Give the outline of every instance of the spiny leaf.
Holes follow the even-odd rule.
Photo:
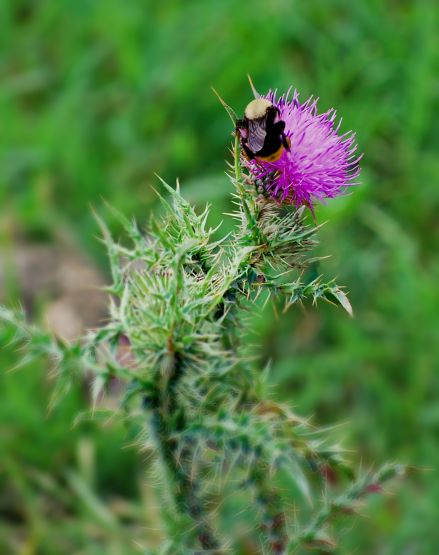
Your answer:
[[[330,300],[335,299],[338,304],[343,307],[348,314],[352,317],[353,315],[353,310],[350,302],[347,296],[341,289],[335,286],[325,292],[325,298],[330,301]]]

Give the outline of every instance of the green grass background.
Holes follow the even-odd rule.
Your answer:
[[[343,436],[364,466],[394,458],[423,469],[404,481],[394,496],[373,499],[360,522],[343,524],[340,554],[436,555],[439,551],[439,382],[438,371],[439,349],[439,223],[439,123],[439,10],[434,0],[265,0],[142,1],[138,0],[4,0],[0,1],[0,233],[2,242],[11,246],[11,228],[31,242],[51,242],[61,228],[73,235],[78,246],[107,271],[90,206],[94,206],[117,234],[121,231],[102,199],[144,223],[155,204],[156,172],[171,183],[179,176],[185,196],[197,203],[212,202],[214,222],[229,208],[230,186],[223,174],[230,140],[230,122],[209,88],[213,86],[240,112],[251,96],[245,74],[250,73],[259,89],[298,87],[304,99],[312,94],[319,97],[321,110],[335,106],[344,119],[342,129],[356,129],[363,158],[362,184],[348,196],[317,209],[318,222],[329,221],[321,232],[320,252],[333,255],[319,269],[347,285],[355,312],[354,320],[330,306],[297,310],[278,320],[268,311],[252,322],[262,349],[262,361],[272,359],[273,381],[281,397],[291,400],[300,414],[313,414],[316,423],[345,422]],[[88,397],[80,384],[49,417],[47,407],[51,387],[44,361],[27,366],[19,373],[6,373],[18,356],[5,346],[0,353],[0,554],[29,555],[131,555],[158,526],[144,455],[131,446],[126,427],[113,421],[86,420],[74,425],[78,412],[88,409]],[[11,283],[6,300],[14,303],[21,293]]]

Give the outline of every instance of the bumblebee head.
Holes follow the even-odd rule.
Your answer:
[[[245,117],[249,120],[254,120],[262,118],[266,115],[268,110],[273,107],[273,104],[268,100],[264,98],[256,98],[249,103],[246,108],[244,113]]]

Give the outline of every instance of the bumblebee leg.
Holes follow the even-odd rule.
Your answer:
[[[283,133],[285,129],[285,122],[281,120],[280,120],[273,125],[273,129],[274,129],[276,133],[283,134]]]
[[[282,144],[285,149],[290,150],[290,141],[284,132],[285,128],[285,122],[281,120],[277,122],[276,122],[273,127],[276,133],[280,135],[281,136]]]
[[[285,134],[286,133],[282,133],[282,143],[284,147],[286,150],[290,150],[291,145],[291,141],[290,140]]]

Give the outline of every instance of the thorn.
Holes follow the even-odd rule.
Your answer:
[[[247,75],[252,92],[255,98],[260,98],[261,96],[256,89],[253,82],[251,77],[250,74],[247,74]]]
[[[237,115],[233,109],[226,103],[215,89],[214,87],[211,87],[212,90],[217,97],[220,102],[225,109],[229,116],[233,124],[236,126],[237,121],[238,119]]]

